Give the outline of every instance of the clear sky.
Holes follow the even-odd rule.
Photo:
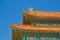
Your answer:
[[[60,12],[60,0],[0,0],[0,40],[11,40],[11,27],[10,27],[12,23],[19,24],[23,23],[22,22],[22,10],[28,11],[28,8],[33,7],[33,9],[39,11],[37,10],[42,11],[49,11],[56,12]]]

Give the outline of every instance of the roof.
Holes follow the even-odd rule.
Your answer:
[[[48,12],[40,11],[36,11],[32,9],[28,9],[30,10],[27,12],[23,11],[23,16],[24,14],[29,15],[35,17],[49,17],[56,18],[60,18],[60,12]]]
[[[43,26],[45,27],[40,26],[36,27],[38,26],[25,25],[21,24],[22,25],[12,24],[11,27],[13,29],[17,28],[15,29],[20,30],[24,30],[29,31],[33,31],[46,32],[60,32],[60,27],[55,26],[57,27],[55,27],[51,26],[53,27],[47,26]],[[58,18],[60,21],[60,12],[45,12],[39,11],[35,11],[31,9],[30,8],[28,12],[22,11],[23,14],[24,15],[22,16],[27,15],[33,18],[36,18],[40,19],[41,17],[46,18],[52,18],[57,20]],[[24,20],[25,20],[25,19],[24,18]]]
[[[18,30],[22,30],[29,31],[33,31],[44,32],[60,32],[60,27],[46,27],[48,26],[44,27],[42,27],[38,26],[40,27],[28,25],[20,25],[14,24],[10,26],[12,27],[12,29],[16,28]]]

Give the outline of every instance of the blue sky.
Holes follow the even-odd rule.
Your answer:
[[[37,10],[42,11],[47,11],[56,12],[60,12],[60,0],[0,0],[0,40],[11,40],[11,27],[10,29],[11,24],[15,23],[16,24],[21,24],[22,22],[22,10],[28,11],[28,8],[33,7],[33,9],[39,11]]]

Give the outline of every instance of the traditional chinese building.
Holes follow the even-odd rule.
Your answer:
[[[28,12],[24,11],[22,11],[22,19],[23,17],[22,21],[23,19],[22,24],[13,24],[11,25],[12,33],[12,40],[60,40],[60,12],[48,12],[40,11],[36,11],[31,8],[30,7]]]

